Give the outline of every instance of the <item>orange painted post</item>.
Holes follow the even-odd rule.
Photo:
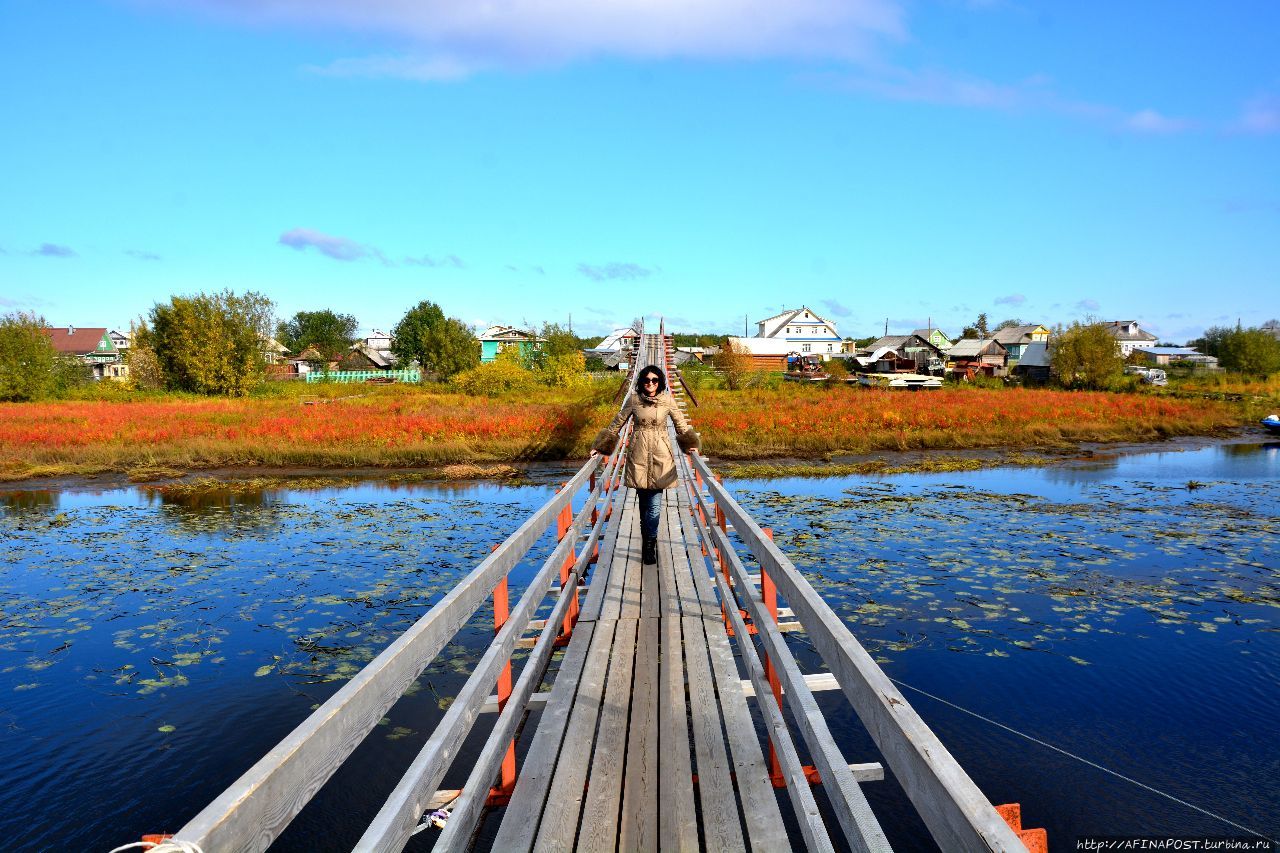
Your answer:
[[[492,790],[490,795],[509,796],[514,787],[516,779],[516,762],[515,741],[511,741],[501,767],[499,788]],[[501,630],[510,616],[508,579],[505,575],[495,587],[493,593],[495,634]],[[496,691],[500,710],[504,708],[513,691],[511,661],[508,660],[497,680]],[[499,545],[495,544],[492,549],[496,551]]]
[[[768,614],[776,624],[778,620],[777,587],[762,564],[761,569],[761,589],[763,601]],[[768,654],[764,653],[764,671],[775,698],[781,709],[782,705],[782,691],[779,677]],[[771,738],[769,747],[770,767],[770,775],[775,787],[785,787],[785,779]],[[772,528],[761,528],[766,537],[772,541],[773,536]]]
[[[557,542],[561,541],[571,532],[573,521],[572,500],[561,511],[557,518]],[[560,640],[566,640],[571,634],[578,615],[577,594],[570,603],[563,621]],[[576,560],[577,543],[573,543],[560,570],[560,581],[562,594],[572,568]]]

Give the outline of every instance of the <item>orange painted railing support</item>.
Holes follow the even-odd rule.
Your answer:
[[[489,798],[491,802],[496,798],[508,798],[515,785],[516,777],[516,762],[515,741],[512,739],[502,763],[499,786],[490,790]],[[499,632],[510,617],[509,591],[508,580],[505,575],[495,587],[493,593],[495,635]],[[497,681],[496,693],[500,710],[504,709],[513,689],[511,663],[508,659]],[[496,551],[499,546],[495,544],[492,550]]]
[[[557,517],[557,542],[561,541],[571,533],[573,519],[572,500],[561,511]],[[561,630],[561,636],[558,640],[566,640],[571,634],[576,623],[579,611],[576,591],[574,598],[570,603],[565,615]],[[576,561],[577,543],[573,543],[560,569],[560,582],[562,591],[567,584],[569,574]]]
[[[761,594],[766,611],[777,625],[778,622],[777,587],[762,564],[761,569]],[[764,655],[764,668],[765,676],[769,683],[776,702],[782,708],[782,691],[780,679],[767,651]],[[785,787],[785,778],[772,739],[769,741],[770,776],[775,787]],[[771,528],[766,527],[761,530],[769,540],[773,540],[773,532]]]

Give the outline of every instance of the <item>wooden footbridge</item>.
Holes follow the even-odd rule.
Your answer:
[[[399,851],[420,831],[436,850],[468,850],[486,810],[498,825],[493,850],[890,850],[861,786],[883,779],[883,766],[844,755],[814,697],[814,691],[839,690],[851,705],[939,848],[950,851],[1043,849],[1043,830],[1021,831],[1015,807],[993,807],[832,610],[717,479],[703,458],[677,454],[680,482],[664,500],[658,565],[642,565],[636,496],[621,483],[629,425],[613,457],[594,457],[556,494],[412,627],[175,835],[207,852],[265,850],[485,601],[493,601],[497,633],[456,698],[357,845],[359,851]],[[513,606],[510,602],[507,575],[554,522],[560,542]],[[440,790],[463,742],[479,719],[491,730],[461,790]],[[829,672],[803,676],[783,636],[803,631]],[[676,377],[668,337],[645,334],[635,365],[660,364]],[[538,692],[558,646],[564,653],[548,692]],[[525,725],[535,726],[527,748],[517,754],[516,737]],[[516,674],[510,660],[517,647],[532,648]],[[747,568],[739,552],[752,554],[758,574]]]

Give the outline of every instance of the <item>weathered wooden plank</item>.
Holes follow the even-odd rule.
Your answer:
[[[619,846],[622,851],[656,851],[658,842],[659,786],[659,684],[660,620],[656,618],[642,618],[638,624],[631,698],[631,710],[626,746],[626,764]]]
[[[579,621],[574,630],[574,635],[565,654],[541,716],[531,745],[518,772],[517,783],[505,812],[493,846],[494,850],[521,853],[532,847],[568,724],[569,718],[583,675],[583,671],[596,623]],[[527,708],[533,706],[532,698]]]
[[[453,851],[457,853],[467,849],[485,804],[490,787],[498,772],[525,712],[524,707],[533,690],[541,681],[552,652],[560,624],[568,611],[569,604],[576,594],[574,587],[577,575],[570,574],[564,594],[560,596],[549,617],[550,626],[544,628],[532,653],[525,662],[505,709],[501,712],[463,788],[463,792],[454,803],[449,820],[433,847],[433,851]]]
[[[300,811],[490,594],[497,581],[514,567],[601,463],[594,457],[573,476],[565,488],[538,510],[435,606],[221,794],[179,830],[178,836],[211,851],[264,851]]]
[[[805,684],[811,692],[839,690],[840,686],[834,675],[828,672],[812,673],[804,675]],[[751,697],[755,695],[754,688],[749,680],[743,680],[744,695]],[[784,695],[787,688],[783,687]],[[536,700],[536,695],[531,701]]]
[[[586,802],[582,813],[577,849],[584,851],[612,851],[617,849],[619,818],[625,767],[627,760],[628,722],[631,700],[632,675],[638,619],[619,618],[610,657],[608,682],[600,714],[599,730],[592,755]]]
[[[676,563],[672,557],[673,545],[671,530],[667,517],[667,507],[665,507],[660,531],[658,569],[658,616],[665,617],[680,614],[679,588],[676,576]]]
[[[637,517],[632,541],[633,547],[629,550],[624,582],[622,586],[619,613],[619,618],[628,619],[634,619],[639,618],[641,610],[641,581],[642,575],[641,550],[641,538],[639,532],[639,521]]]
[[[746,641],[739,644],[751,682],[769,698],[758,705],[786,782],[786,789],[793,806],[806,848],[812,851],[835,851],[832,844],[781,709],[772,699],[770,688],[765,678],[763,668],[752,642]],[[729,611],[730,622],[738,638],[747,637],[745,622],[736,608]],[[716,580],[723,594],[728,594],[725,580],[721,577]],[[756,849],[769,849],[760,845]]]
[[[706,620],[696,616],[682,617],[682,624],[691,720],[698,776],[698,797],[705,844],[708,849],[732,851],[745,850],[736,796],[731,779],[727,753],[722,734],[721,716],[708,655],[706,636],[703,627]]]
[[[660,614],[661,593],[658,575],[659,569],[657,564],[642,564],[640,568],[640,599],[639,614],[641,618],[657,618]]]
[[[765,610],[760,594],[747,580],[747,575],[725,532],[717,528],[705,529],[700,524],[700,532],[709,537],[721,551],[733,577],[739,582],[738,599],[720,574],[715,577],[721,596],[735,603],[729,614],[736,631],[743,622],[738,611],[738,602],[745,604],[758,630],[758,634],[787,691],[786,695],[826,787],[831,804],[847,840],[855,851],[888,851],[890,847],[877,820],[832,737],[822,714],[780,633],[780,627]],[[739,643],[747,660],[757,660],[755,648]],[[761,686],[753,670],[752,679],[755,687]],[[772,711],[768,705],[760,705],[762,711]]]
[[[577,832],[585,791],[588,764],[596,729],[617,621],[597,621],[578,692],[573,705],[568,728],[555,769],[554,776],[534,847],[540,853],[558,853],[572,848]],[[505,833],[507,823],[504,819],[503,828]]]
[[[669,525],[671,536],[669,542],[668,555],[672,563],[677,592],[680,615],[700,615],[701,608],[694,585],[689,553],[686,549],[685,531],[681,521],[688,516],[685,489],[681,488],[674,492],[675,499],[669,509],[666,520]],[[694,551],[701,559],[700,550]],[[698,548],[696,541],[693,547]]]
[[[936,842],[943,850],[1021,850],[1021,842],[934,734],[839,619],[780,549],[761,532],[753,520],[714,479],[704,460],[695,457],[694,462],[745,544],[751,549],[805,627],[811,641],[842,686],[844,692]]]
[[[775,795],[750,713],[741,689],[741,677],[734,663],[723,622],[719,620],[701,620],[706,633],[712,668],[714,674],[748,836],[747,840],[751,849],[763,852],[788,849],[789,844]]]
[[[637,500],[633,489],[628,489],[626,500],[622,507],[621,527],[612,557],[608,581],[598,618],[613,621],[620,617],[624,599],[629,564],[640,559],[639,542]]]
[[[598,618],[606,591],[620,532],[624,529],[622,524],[623,510],[627,503],[629,491],[625,486],[620,485],[610,496],[610,500],[602,511],[602,515],[609,515],[606,532],[603,537],[598,560],[590,575],[590,588],[583,602],[578,621],[591,621]],[[624,458],[625,449],[621,443],[613,458],[617,466],[620,466]],[[607,513],[611,505],[613,514]]]
[[[692,767],[683,655],[682,620],[677,617],[665,617],[659,620],[661,627],[660,687],[661,697],[659,716],[660,755],[659,760],[661,808],[658,815],[661,850],[666,851],[695,851],[698,846],[698,822],[692,779]]]
[[[819,771],[834,811],[848,842],[855,851],[887,851],[891,849],[877,820],[827,727],[825,719],[780,632],[766,611],[758,592],[745,583],[745,570],[724,533],[712,530],[712,537],[724,548],[732,574],[741,581],[742,599],[758,630],[758,635],[784,686],[786,700],[792,709],[816,767]],[[722,593],[725,586],[721,578]]]

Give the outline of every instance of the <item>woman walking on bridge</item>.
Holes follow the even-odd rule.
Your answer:
[[[668,391],[664,372],[656,366],[647,366],[639,372],[634,393],[606,429],[599,434],[593,444],[593,453],[611,454],[616,447],[621,429],[629,418],[635,418],[635,430],[626,462],[625,485],[636,490],[638,496],[642,531],[642,559],[645,564],[655,564],[657,557],[657,539],[661,507],[662,491],[675,485],[677,478],[675,463],[667,433],[668,416],[674,421],[677,433],[677,442],[682,451],[695,452],[700,448],[700,440]]]

